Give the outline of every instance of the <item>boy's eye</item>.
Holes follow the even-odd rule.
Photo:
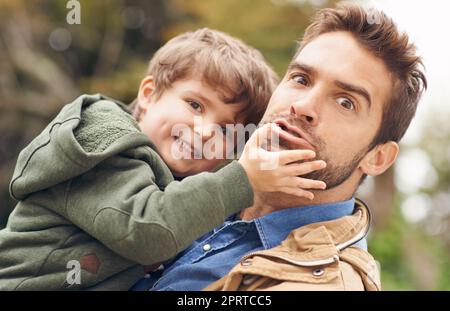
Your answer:
[[[296,74],[291,77],[291,78],[294,82],[307,86],[308,84],[308,80],[306,76],[301,74]]]
[[[193,109],[198,111],[201,112],[201,105],[198,103],[194,101],[188,101],[189,104]]]
[[[340,105],[344,108],[348,110],[355,110],[355,106],[352,101],[345,97],[339,97],[337,101],[339,105]]]

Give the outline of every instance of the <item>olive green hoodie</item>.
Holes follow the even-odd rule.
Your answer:
[[[7,227],[0,231],[0,290],[34,290],[99,289],[126,290],[145,273],[142,265],[149,265],[170,259],[196,239],[224,221],[226,217],[253,204],[253,193],[244,170],[239,163],[233,162],[215,173],[203,173],[174,182],[172,174],[158,154],[155,147],[140,130],[136,122],[123,104],[100,95],[83,95],[63,108],[56,118],[20,153],[10,186],[10,193],[19,202],[10,216]],[[81,269],[79,277],[75,274],[78,264]]]

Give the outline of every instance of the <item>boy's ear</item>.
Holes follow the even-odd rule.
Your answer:
[[[139,88],[138,97],[138,103],[139,108],[142,112],[146,111],[151,100],[152,95],[155,89],[155,87],[154,80],[152,75],[148,75],[142,80]]]
[[[370,176],[376,176],[381,174],[387,170],[395,161],[397,157],[399,151],[399,147],[397,143],[393,141],[390,141],[383,144],[378,145],[368,152],[360,164],[360,169],[366,174]]]

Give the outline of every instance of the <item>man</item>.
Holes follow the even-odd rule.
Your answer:
[[[328,163],[325,169],[313,172],[301,177],[322,180],[328,185],[325,191],[314,191],[313,202],[280,193],[255,193],[254,205],[198,240],[163,269],[158,270],[136,284],[134,289],[171,290],[199,290],[221,278],[207,289],[217,290],[266,289],[298,290],[343,289],[380,289],[373,258],[367,253],[364,237],[368,230],[369,214],[363,204],[354,200],[354,193],[367,175],[376,176],[383,173],[395,162],[399,149],[398,142],[403,136],[415,113],[418,102],[426,85],[426,79],[420,68],[422,64],[406,34],[399,33],[393,21],[383,13],[375,10],[368,12],[358,5],[343,5],[335,9],[325,9],[319,12],[305,34],[284,78],[273,94],[262,122],[275,122],[280,128],[280,149],[310,149],[316,152],[316,157]]]

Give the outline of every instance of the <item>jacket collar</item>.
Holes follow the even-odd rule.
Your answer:
[[[348,200],[334,203],[307,206],[284,209],[261,217],[254,220],[258,234],[263,245],[264,249],[270,249],[280,244],[292,231],[309,224],[334,220],[346,216],[351,215],[354,209],[355,199],[352,198]]]
[[[238,290],[246,275],[256,275],[261,277],[261,282],[266,282],[266,278],[298,282],[304,282],[302,273],[297,273],[291,269],[280,270],[280,263],[301,267],[314,267],[331,264],[341,261],[348,262],[360,276],[366,290],[380,290],[379,271],[373,258],[369,253],[356,247],[348,247],[366,236],[370,225],[371,216],[368,208],[363,202],[357,199],[355,203],[354,214],[331,221],[310,224],[292,231],[282,244],[272,249],[255,252],[247,255],[242,258],[240,263],[233,268],[228,275],[207,287],[206,290]],[[254,259],[256,261],[252,266]]]
[[[279,257],[287,261],[307,266],[312,266],[330,261],[336,261],[339,255],[339,252],[362,239],[367,235],[370,226],[371,218],[370,212],[367,206],[360,200],[356,198],[354,212],[350,215],[333,220],[313,223],[301,227],[292,231],[284,241],[278,246],[271,249],[256,252],[249,254],[242,259],[243,261],[248,258],[257,255],[272,257]]]

